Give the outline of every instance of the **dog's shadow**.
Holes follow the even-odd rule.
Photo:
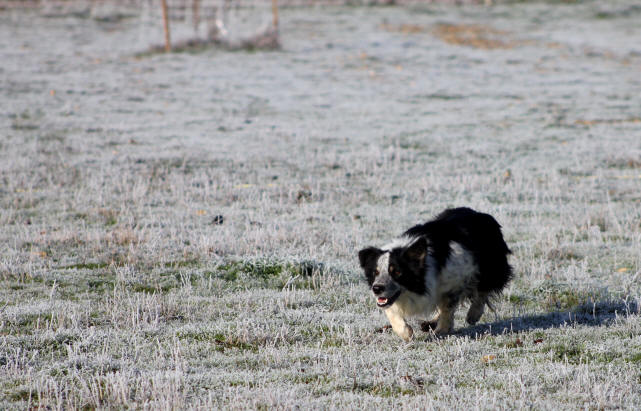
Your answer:
[[[542,330],[567,326],[581,325],[590,326],[607,326],[620,317],[640,314],[640,307],[638,303],[624,300],[617,301],[598,301],[581,305],[569,311],[558,311],[540,314],[528,314],[481,324],[455,329],[450,336],[470,337],[476,339],[489,335],[498,335],[523,332],[534,330]]]

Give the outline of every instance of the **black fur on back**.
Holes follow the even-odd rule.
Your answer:
[[[501,227],[493,217],[487,214],[477,212],[469,208],[454,208],[445,210],[433,220],[421,225],[417,225],[407,230],[404,234],[411,237],[425,237],[429,242],[430,254],[435,258],[438,271],[444,266],[451,251],[449,242],[454,241],[459,243],[472,253],[479,267],[478,280],[478,290],[488,292],[500,292],[513,276],[512,269],[507,260],[507,255],[511,253],[502,236]]]

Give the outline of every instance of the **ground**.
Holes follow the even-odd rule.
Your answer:
[[[632,1],[497,4],[493,6],[413,5],[386,7],[281,8],[281,51],[202,49],[170,54],[154,53],[143,15],[118,14],[107,19],[81,13],[53,14],[7,8],[0,16],[0,408],[359,408],[432,408],[639,409],[641,405],[641,29],[641,9]],[[382,243],[451,206],[468,206],[493,215],[502,224],[516,278],[477,326],[467,328],[459,311],[453,335],[439,339],[421,331],[407,344],[390,331],[358,268],[357,249]]]

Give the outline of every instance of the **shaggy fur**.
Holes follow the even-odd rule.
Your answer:
[[[503,238],[500,226],[492,216],[466,208],[447,209],[431,221],[408,229],[402,237],[383,247],[367,247],[359,251],[359,260],[379,307],[383,308],[395,332],[405,340],[409,340],[414,333],[405,320],[414,316],[427,320],[438,310],[438,318],[423,324],[423,330],[434,328],[434,333],[443,334],[451,332],[455,310],[462,301],[467,300],[471,302],[466,319],[469,324],[475,324],[481,317],[492,296],[500,293],[512,277],[512,269],[507,260],[507,255],[511,253]]]

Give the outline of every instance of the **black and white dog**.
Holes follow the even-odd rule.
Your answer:
[[[483,314],[486,304],[491,307],[489,299],[500,293],[512,277],[512,269],[506,257],[511,253],[502,236],[501,227],[493,217],[467,208],[446,209],[433,220],[421,225],[416,225],[405,232],[402,237],[381,248],[371,247],[360,250],[358,259],[376,299],[378,306],[384,309],[394,331],[405,340],[410,340],[414,332],[405,319],[417,317],[428,321],[438,308],[438,317],[430,322],[423,323],[422,329],[434,328],[435,334],[445,334],[452,330],[455,311],[460,302],[468,299],[471,303],[466,319],[469,324],[475,324]]]

